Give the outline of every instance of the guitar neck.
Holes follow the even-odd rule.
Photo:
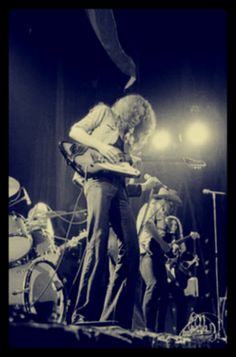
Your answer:
[[[139,170],[132,166],[132,159],[129,154],[123,152],[117,148],[117,155],[118,159],[117,163],[112,163],[103,157],[99,152],[94,149],[85,147],[86,146],[65,141],[59,142],[59,148],[64,157],[69,165],[82,176],[84,177],[88,174],[95,174],[100,171],[109,172],[116,174],[122,175],[126,177],[134,177],[138,178],[141,174]]]
[[[190,234],[182,238],[181,238],[174,242],[176,244],[180,244],[191,238],[191,239],[195,239],[200,238],[199,234],[198,233],[194,233],[194,235],[190,233]]]
[[[174,243],[179,245],[180,244],[181,244],[186,241],[190,238],[191,238],[191,235],[190,234],[186,236],[182,238],[181,238],[174,242]]]

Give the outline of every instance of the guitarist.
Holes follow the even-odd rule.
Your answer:
[[[72,324],[78,324],[84,321],[92,321],[96,320],[107,321],[114,320],[123,327],[130,328],[132,320],[135,286],[139,268],[139,248],[135,222],[129,203],[128,194],[139,196],[145,188],[151,189],[160,181],[155,177],[142,185],[138,184],[127,187],[124,177],[118,174],[103,172],[93,174],[87,174],[84,178],[83,188],[87,203],[87,209],[88,213],[87,222],[88,242],[80,279],[75,307],[72,317]],[[123,152],[134,154],[141,150],[155,128],[156,120],[154,112],[149,102],[140,95],[127,95],[116,101],[111,107],[101,103],[97,105],[81,120],[75,123],[70,129],[69,136],[78,143],[97,150],[109,163],[118,163],[117,148]],[[106,267],[109,229],[110,223],[117,237],[119,249],[118,258],[113,275],[110,280],[105,298],[99,295],[101,288],[101,283]]]
[[[152,331],[165,332],[165,326],[169,295],[171,294],[177,306],[177,318],[176,325],[177,331],[172,332],[179,333],[186,323],[186,305],[184,292],[172,282],[169,282],[166,267],[167,257],[175,257],[175,254],[183,254],[186,250],[185,242],[179,245],[171,244],[176,239],[177,227],[175,219],[169,222],[167,218],[174,214],[178,206],[182,205],[182,202],[176,191],[161,187],[158,192],[153,194],[150,198],[149,205],[146,203],[140,210],[137,219],[137,229],[139,234],[140,252],[140,272],[145,284],[145,288],[142,303],[142,309],[146,329]]]

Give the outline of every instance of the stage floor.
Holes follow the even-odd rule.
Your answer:
[[[163,348],[167,349],[176,348],[223,348],[228,345],[224,339],[219,339],[214,341],[208,337],[197,338],[179,336],[168,333],[155,333],[142,330],[135,330],[133,331],[124,329],[114,324],[94,322],[88,323],[83,323],[79,325],[49,324],[26,322],[28,323],[9,323],[9,349],[22,348],[80,348],[84,349],[93,348],[118,349],[116,348],[135,349],[146,349]]]

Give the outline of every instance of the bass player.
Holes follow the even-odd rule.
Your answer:
[[[140,249],[140,271],[145,287],[141,305],[144,319],[145,327],[148,331],[162,332],[166,332],[166,321],[169,297],[172,297],[173,301],[176,305],[175,328],[176,331],[170,331],[178,334],[187,322],[187,302],[183,291],[186,287],[190,272],[181,265],[181,271],[178,271],[178,265],[181,257],[187,254],[185,240],[182,236],[182,226],[178,218],[174,215],[178,206],[182,205],[182,201],[175,190],[161,187],[157,193],[155,191],[150,197],[149,202],[144,204],[141,208],[137,217],[137,229],[139,237]],[[198,238],[198,232],[192,232],[186,237]]]

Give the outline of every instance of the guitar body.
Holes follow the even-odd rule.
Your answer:
[[[167,276],[168,282],[173,282],[174,284],[184,290],[187,286],[188,280],[192,275],[192,267],[197,265],[199,259],[197,255],[196,255],[194,256],[188,259],[192,259],[190,260],[185,260],[180,256],[174,257],[176,258],[171,258],[167,260],[166,265]]]
[[[166,254],[167,260],[165,264],[167,274],[167,278],[168,282],[173,282],[174,284],[184,290],[187,286],[188,280],[192,275],[193,272],[191,268],[198,265],[199,259],[197,255],[193,255],[190,253],[184,252],[183,254],[177,253],[174,258],[169,258]],[[179,245],[190,238],[194,240],[200,238],[200,235],[196,232],[191,232],[190,234],[173,242],[178,245]]]
[[[189,270],[184,268],[180,261],[170,262],[167,261],[166,265],[167,277],[168,282],[171,283],[171,282],[182,289],[184,289],[187,287],[187,283],[188,279],[191,275],[190,271]]]
[[[117,153],[119,157],[119,162],[115,164],[108,162],[100,153],[93,149],[85,147],[86,146],[68,142],[67,141],[63,141],[59,143],[59,149],[69,165],[73,167],[80,175],[84,177],[88,174],[95,174],[102,171],[105,172],[110,172],[121,175],[127,177],[131,177],[135,178],[140,176],[140,171],[133,167],[131,165],[128,161],[124,161],[125,159],[124,155],[117,147]]]
[[[192,275],[188,269],[185,269],[181,263],[181,261],[176,267],[176,273],[175,271],[176,279],[175,284],[181,288],[183,291],[187,286],[188,279],[192,276],[190,275]]]

